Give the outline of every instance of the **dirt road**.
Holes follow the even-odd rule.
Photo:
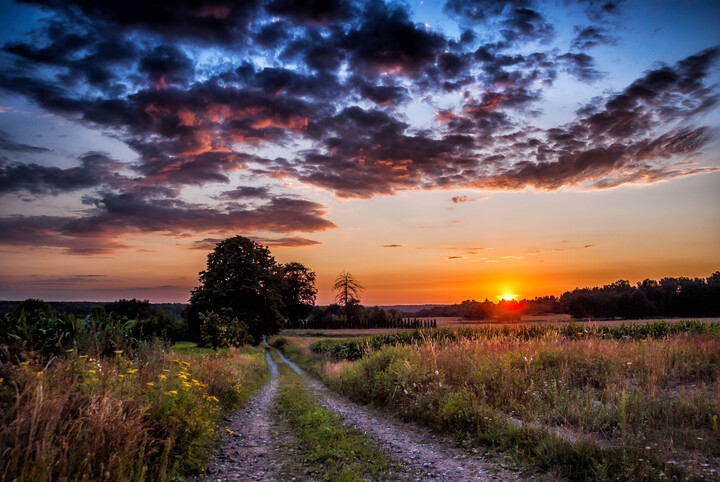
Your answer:
[[[226,438],[222,449],[198,480],[234,481],[239,480],[296,480],[297,474],[287,473],[282,462],[291,456],[294,436],[287,426],[272,416],[273,401],[280,381],[276,364],[270,355],[271,351],[299,375],[324,407],[339,415],[344,424],[361,431],[383,451],[397,461],[402,470],[396,477],[407,480],[447,480],[460,481],[483,480],[518,480],[518,473],[502,467],[497,463],[479,458],[458,447],[455,441],[447,437],[436,435],[426,428],[412,423],[402,423],[383,413],[351,402],[335,394],[321,383],[311,378],[279,352],[266,344],[266,356],[272,376],[271,380],[239,411],[228,422],[228,427],[233,433]]]

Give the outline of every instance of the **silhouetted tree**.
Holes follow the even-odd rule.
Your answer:
[[[281,312],[288,322],[290,326],[294,326],[301,320],[307,318],[313,308],[317,291],[315,284],[316,274],[305,266],[297,262],[286,263],[281,268],[282,281],[281,296],[283,305]]]
[[[282,320],[279,309],[281,303],[280,294],[281,279],[279,267],[267,247],[241,236],[235,236],[218,243],[213,252],[208,255],[206,270],[200,272],[200,285],[192,291],[187,313],[188,323],[194,339],[200,341],[201,313],[213,311],[228,319],[237,319],[248,326],[248,331],[257,344],[263,336],[279,332]]]
[[[360,293],[363,289],[362,285],[348,272],[344,271],[337,276],[333,287],[338,293],[335,298],[336,302],[340,305],[347,307],[354,304],[359,304],[360,300]]]

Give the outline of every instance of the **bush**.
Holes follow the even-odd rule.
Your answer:
[[[240,346],[253,343],[253,338],[249,333],[248,325],[237,318],[230,319],[219,315],[211,311],[199,314],[201,321],[201,337],[204,343],[216,350],[220,347]]]

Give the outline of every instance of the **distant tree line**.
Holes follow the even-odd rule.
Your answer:
[[[420,317],[452,317],[473,320],[489,319],[508,320],[518,319],[523,315],[537,315],[547,313],[562,313],[560,300],[554,296],[546,296],[528,300],[500,300],[497,304],[486,299],[482,302],[474,300],[466,300],[459,304],[437,306],[420,310],[414,313],[413,316]]]
[[[69,301],[43,301],[56,313],[74,314],[78,316],[86,316],[92,313],[96,309],[100,308],[108,310],[108,305],[128,300],[118,300],[114,302]],[[130,301],[136,301],[140,303],[146,303],[154,310],[160,311],[177,318],[181,318],[185,303],[152,303],[147,300],[141,301],[134,299]],[[9,301],[5,300],[0,302],[0,313],[6,313],[19,307],[24,301]]]
[[[560,299],[562,311],[569,314],[574,318],[638,318],[663,316],[672,317],[697,317],[720,316],[720,271],[716,271],[706,279],[681,277],[677,278],[667,277],[658,281],[647,279],[633,286],[626,280],[620,280],[614,283],[600,287],[577,289],[564,293]]]

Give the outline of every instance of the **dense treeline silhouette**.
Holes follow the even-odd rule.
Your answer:
[[[307,319],[299,320],[286,320],[285,328],[333,329],[335,328],[342,329],[393,328],[418,328],[423,327],[428,328],[434,325],[428,320],[420,320],[404,318],[398,310],[385,310],[376,306],[370,307],[361,306],[357,301],[346,305],[332,304],[328,306],[314,306]]]
[[[659,281],[646,279],[634,286],[626,280],[620,280],[602,287],[580,288],[564,293],[559,299],[553,296],[539,297],[532,300],[508,301],[504,300],[494,303],[486,299],[482,302],[467,300],[459,304],[432,307],[413,313],[418,317],[454,317],[476,320],[482,319],[513,320],[519,319],[523,315],[536,315],[548,313],[566,313],[575,318],[636,318],[659,317],[707,317],[720,316],[720,271],[716,271],[706,279],[681,277],[677,278],[667,277]]]
[[[720,316],[720,271],[717,271],[706,279],[681,277],[677,278],[667,277],[658,281],[646,279],[635,286],[624,280],[600,287],[577,289],[563,294],[560,299],[562,311],[569,314],[574,318],[637,318],[662,316],[673,317],[689,317]]]
[[[519,319],[521,315],[537,315],[547,313],[561,313],[560,300],[554,296],[546,296],[528,300],[500,300],[497,304],[487,300],[480,302],[473,300],[466,300],[459,304],[432,307],[418,311],[413,315],[419,317],[456,317],[470,320],[489,319],[510,320]]]

